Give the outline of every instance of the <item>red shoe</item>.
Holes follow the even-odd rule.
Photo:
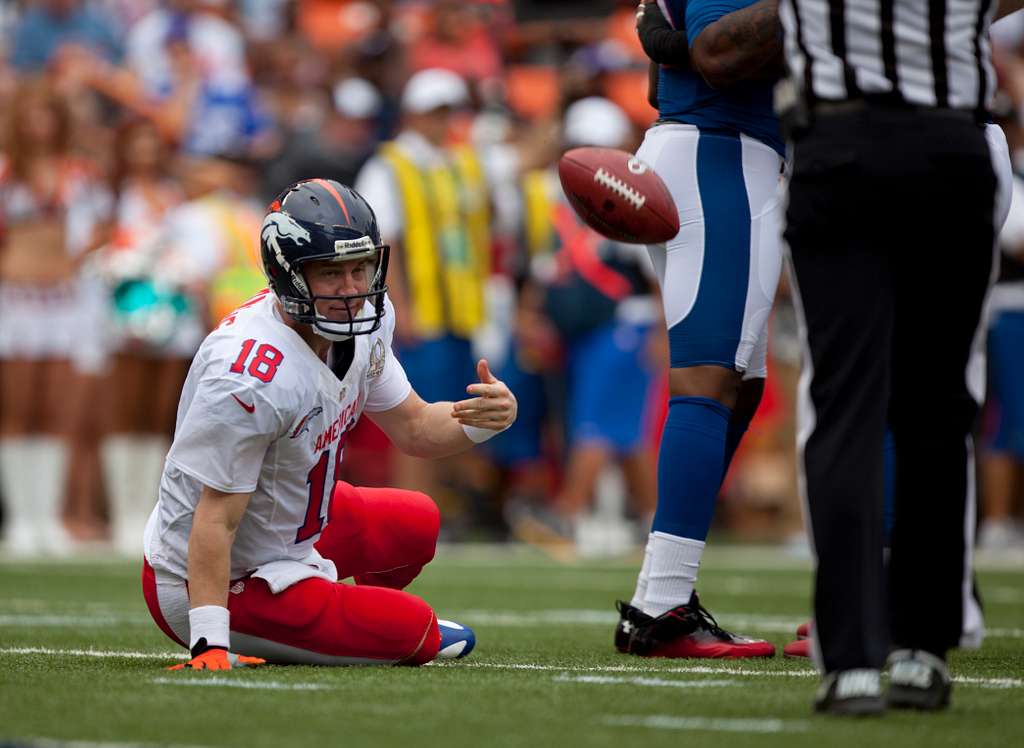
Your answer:
[[[796,631],[796,635],[798,639],[806,639],[810,637],[810,629],[812,621],[810,619],[799,625]]]
[[[811,640],[808,638],[804,638],[788,643],[784,646],[783,653],[785,657],[804,658],[808,658],[811,656],[810,651]]]
[[[676,658],[727,658],[774,657],[775,647],[769,642],[737,635],[720,628],[714,618],[700,604],[695,591],[688,604],[679,606],[657,617],[635,625],[629,640],[629,652],[638,656]]]

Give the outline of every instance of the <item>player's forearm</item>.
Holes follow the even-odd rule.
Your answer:
[[[516,398],[509,388],[492,374],[486,359],[477,361],[477,374],[480,381],[465,387],[469,398],[456,403],[444,401],[426,403],[414,391],[400,404],[388,410],[372,413],[373,420],[402,452],[412,456],[424,458],[440,458],[460,453],[508,428],[515,420],[517,412]]]
[[[424,458],[441,458],[464,452],[474,446],[459,422],[451,417],[453,402],[440,401],[432,403],[424,404],[414,423],[409,430],[409,438],[405,439],[405,444],[399,444],[402,451],[412,456]]]
[[[231,548],[234,538],[234,532],[219,524],[194,522],[189,540],[188,559],[189,600],[191,608],[213,605],[227,608],[228,592],[230,577],[230,560]]]
[[[249,500],[249,495],[225,493],[205,486],[194,514],[189,540],[188,569],[190,607],[215,606],[227,607],[231,552],[236,532]]]
[[[753,5],[726,15],[704,28],[693,42],[690,52],[692,65],[713,88],[728,87],[747,80],[764,76],[768,72],[780,69],[781,63],[783,33],[778,14],[778,0],[762,0]]]

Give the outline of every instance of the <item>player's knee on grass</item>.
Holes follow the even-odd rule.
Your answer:
[[[365,647],[388,653],[402,665],[419,665],[427,663],[436,657],[441,641],[436,617],[432,609],[422,598],[397,590],[379,587],[362,586],[349,589],[346,595],[345,617],[350,635]]]

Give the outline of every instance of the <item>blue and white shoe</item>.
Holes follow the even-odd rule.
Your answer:
[[[475,633],[469,627],[447,620],[438,619],[438,625],[441,637],[440,647],[436,659],[461,659],[470,654],[475,647],[476,641]]]

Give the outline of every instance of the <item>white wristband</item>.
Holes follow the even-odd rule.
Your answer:
[[[229,648],[230,642],[230,614],[227,608],[214,605],[196,607],[189,611],[190,637],[190,649],[194,648],[200,638],[205,638],[208,647],[220,647]]]
[[[477,444],[482,443],[501,433],[508,428],[507,425],[504,429],[498,430],[478,427],[462,424],[462,428],[470,440]]]

